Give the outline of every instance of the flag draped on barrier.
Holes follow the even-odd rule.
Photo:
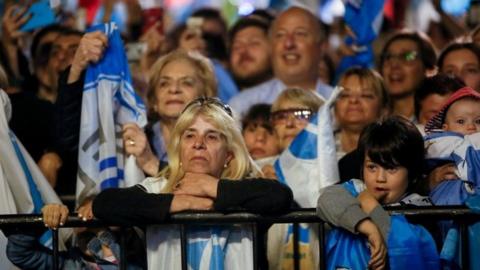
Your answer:
[[[10,129],[8,125],[8,121],[11,115],[11,108],[9,99],[6,93],[0,89],[0,214],[40,214],[43,206],[48,203],[62,203],[34,161],[30,156],[21,143]],[[40,238],[41,243],[47,247],[51,245],[51,235],[49,231]],[[71,230],[62,230],[61,239],[71,233]],[[1,262],[0,268],[4,269],[5,264]],[[6,242],[0,244],[4,249]]]
[[[132,86],[131,77],[127,60],[120,34],[114,23],[108,23],[92,27],[89,31],[102,31],[108,36],[108,45],[101,60],[95,64],[90,64],[86,72],[83,94],[79,149],[79,164],[77,182],[77,202],[81,202],[86,198],[106,188],[127,186],[137,183],[125,183],[124,170],[124,160],[121,127],[124,123],[134,122],[141,127],[146,126],[146,109],[141,99],[135,92]]]

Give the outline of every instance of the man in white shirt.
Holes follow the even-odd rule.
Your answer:
[[[299,87],[317,91],[325,100],[329,97],[332,91],[331,87],[323,83],[319,80],[318,73],[319,64],[322,54],[323,32],[318,20],[315,16],[307,10],[299,7],[291,7],[278,15],[270,29],[270,37],[274,78],[259,85],[244,90],[230,100],[230,104],[238,117],[242,117],[251,106],[258,103],[272,103],[280,93],[288,87]]]

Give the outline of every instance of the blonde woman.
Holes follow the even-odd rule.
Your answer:
[[[157,174],[162,166],[161,164],[166,165],[168,158],[166,146],[169,142],[173,128],[180,114],[187,104],[196,98],[203,96],[211,97],[216,96],[216,91],[217,87],[213,70],[209,60],[197,53],[181,51],[174,51],[160,58],[151,68],[149,85],[147,93],[147,104],[149,111],[150,122],[144,133],[136,124],[128,124],[124,126],[123,135],[126,153],[136,156],[139,167],[148,175],[152,176]]]
[[[169,166],[161,172],[158,177],[145,179],[141,184],[127,189],[113,189],[105,190],[96,197],[93,206],[95,216],[106,221],[127,225],[160,223],[166,219],[169,214],[187,210],[206,210],[225,211],[229,209],[242,209],[255,213],[277,213],[289,209],[292,199],[292,194],[289,188],[275,181],[260,179],[247,179],[256,169],[248,153],[240,131],[231,115],[230,109],[215,98],[199,98],[188,105],[178,119],[172,132],[168,150]],[[252,236],[250,229],[239,225],[231,226],[190,226],[187,230],[187,253],[189,268],[200,269],[212,269],[208,266],[221,265],[219,269],[252,269],[253,257],[251,244]],[[147,231],[147,249],[149,269],[180,269],[180,230],[174,226],[148,226]],[[259,254],[260,264],[264,269],[266,263],[265,254]],[[203,252],[218,247],[217,252]],[[194,243],[206,243],[202,248]]]

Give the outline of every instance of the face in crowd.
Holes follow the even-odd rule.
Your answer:
[[[383,64],[381,68],[387,90],[390,96],[394,98],[412,95],[418,86],[419,86],[426,74],[426,69],[421,60],[420,49],[415,41],[408,39],[398,39],[389,44],[383,57]]]
[[[232,72],[236,80],[241,82],[247,86],[251,86],[261,82],[271,75],[271,51],[267,33],[259,27],[253,26],[249,26],[238,31],[235,35],[232,41],[230,59],[230,64]]]
[[[335,116],[338,123],[341,128],[351,129],[357,131],[361,131],[363,127],[377,119],[382,114],[382,97],[373,88],[372,84],[367,82],[365,79],[361,79],[358,75],[353,74],[344,78],[344,79],[340,81],[339,85],[343,87],[344,89],[339,95],[335,104]]]
[[[313,113],[311,109],[304,105],[299,102],[292,101],[288,100],[283,100],[279,105],[277,110],[272,112],[271,119],[272,117],[272,123],[278,139],[278,144],[281,151],[287,148],[296,136],[303,129],[308,125],[308,122]]]
[[[219,178],[225,168],[233,157],[232,153],[228,150],[228,146],[225,138],[221,131],[200,114],[195,119],[193,123],[183,133],[180,140],[180,147],[181,151],[180,156],[182,168],[185,172],[207,174]]]
[[[449,108],[447,112],[445,117],[445,121],[442,127],[443,130],[456,132],[460,133],[464,135],[469,135],[480,131],[480,100],[471,98],[463,98],[453,103]]]
[[[273,24],[270,35],[272,44],[273,55],[272,59],[274,75],[281,80],[288,86],[298,86],[304,87],[305,83],[310,84],[309,88],[313,88],[318,78],[318,65],[321,59],[321,30],[316,18],[310,12],[297,7],[289,9],[277,17]]]
[[[169,118],[174,119],[178,117],[188,103],[200,95],[203,85],[200,80],[193,65],[186,59],[179,59],[167,63],[161,71],[161,74],[155,90],[156,102],[154,105],[154,109],[161,118]]]
[[[466,85],[476,90],[476,91],[480,91],[480,62],[479,55],[476,55],[472,50],[465,48],[454,50],[447,53],[444,57],[440,67],[439,66],[441,73],[451,74],[456,76],[460,78],[464,81]]]
[[[254,160],[274,156],[279,153],[277,137],[273,129],[269,123],[266,123],[261,120],[258,120],[247,123],[243,130],[243,137],[245,141],[248,151]]]

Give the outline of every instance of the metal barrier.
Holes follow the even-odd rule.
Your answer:
[[[199,225],[227,224],[238,223],[251,224],[253,229],[253,241],[254,269],[257,269],[257,262],[258,258],[257,253],[258,244],[257,225],[264,223],[292,223],[296,224],[301,223],[311,223],[318,224],[319,228],[319,255],[320,269],[325,269],[326,262],[324,249],[325,229],[325,222],[320,219],[316,216],[315,209],[297,209],[287,214],[278,216],[264,216],[242,212],[223,213],[209,212],[185,212],[172,215],[169,219],[161,224],[179,224],[181,227],[181,251],[182,269],[187,269],[186,258],[186,231],[185,227],[192,224]],[[412,221],[426,224],[442,220],[454,220],[459,224],[460,228],[462,246],[462,250],[468,251],[468,245],[467,226],[473,222],[480,222],[480,215],[463,206],[450,206],[418,207],[403,206],[399,207],[386,207],[385,209],[391,214],[402,214]],[[0,215],[0,228],[16,228],[20,230],[27,230],[37,226],[44,226],[42,219],[40,215]],[[98,220],[83,221],[77,217],[72,215],[63,227],[97,227],[114,226],[118,224],[108,224]],[[53,248],[52,257],[54,269],[59,269],[58,252],[58,230],[52,230],[53,239]],[[298,243],[294,249],[294,270],[300,269],[299,261],[298,240],[298,226],[295,226],[294,233],[294,243]],[[123,233],[120,242],[121,249],[120,264],[120,269],[126,269],[125,250],[125,241]],[[469,256],[468,252],[462,252],[462,269],[469,269]]]

